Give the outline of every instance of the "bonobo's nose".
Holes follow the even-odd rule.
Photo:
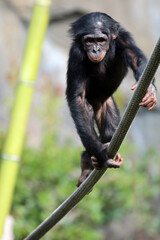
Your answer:
[[[93,53],[101,52],[100,51],[100,47],[96,45],[94,45],[93,49]]]

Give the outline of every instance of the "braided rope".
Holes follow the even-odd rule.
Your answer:
[[[151,82],[158,67],[160,63],[160,37],[154,50],[141,78],[137,87],[127,107],[123,117],[110,143],[108,150],[108,155],[113,158],[116,154],[121,145],[124,138],[127,133],[132,122],[139,108],[139,104],[144,96],[146,92],[148,87]],[[101,170],[93,170],[89,177],[81,184],[79,188],[74,191],[53,213],[36,228],[29,236],[24,239],[26,240],[38,240],[44,235],[55,225],[75,206],[76,206],[83,197],[89,192],[102,176],[108,168],[105,168]]]

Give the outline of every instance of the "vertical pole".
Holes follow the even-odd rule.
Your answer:
[[[16,97],[13,108],[7,137],[4,146],[2,154],[2,162],[0,170],[0,238],[2,237],[4,226],[5,220],[10,210],[17,174],[20,159],[22,151],[28,117],[33,93],[35,80],[37,75],[37,71],[39,63],[42,45],[44,37],[48,23],[51,0],[37,0],[33,10],[32,16],[30,24],[29,31],[21,67],[19,75],[19,81],[18,83]]]

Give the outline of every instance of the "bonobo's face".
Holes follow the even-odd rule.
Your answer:
[[[84,49],[86,52],[88,57],[92,62],[97,63],[102,61],[106,54],[109,48],[110,39],[107,36],[107,35],[100,32],[95,32],[95,34],[88,34],[84,36],[83,37],[82,41]]]

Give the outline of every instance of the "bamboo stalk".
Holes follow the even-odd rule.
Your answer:
[[[2,237],[5,220],[10,210],[18,170],[19,166],[19,161],[21,156],[28,118],[31,104],[35,81],[39,64],[41,49],[49,18],[49,12],[51,0],[38,0],[34,6],[31,20],[30,24],[29,31],[21,67],[19,75],[19,80],[17,88],[16,98],[14,104],[10,123],[7,137],[4,146],[2,154],[2,162],[0,170],[0,238]]]

